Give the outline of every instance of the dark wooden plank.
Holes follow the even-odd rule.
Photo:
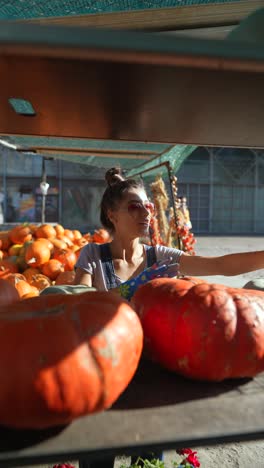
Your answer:
[[[264,374],[260,374],[257,378],[233,380],[217,383],[197,382],[185,379],[160,368],[152,363],[143,361],[135,377],[127,389],[112,408],[105,412],[80,419],[67,427],[44,431],[15,431],[2,428],[0,432],[0,465],[5,467],[67,459],[103,457],[123,453],[137,453],[144,448],[160,448],[167,449],[190,445],[198,445],[263,438],[264,434]]]
[[[148,30],[185,29],[196,27],[214,26],[223,25],[237,24],[244,18],[257,9],[264,6],[264,0],[242,0],[238,2],[206,4],[183,6],[179,6],[172,8],[161,8],[98,14],[79,15],[58,17],[40,18],[36,18],[28,20],[23,20],[31,23],[64,25],[90,27],[104,27],[121,29]]]
[[[26,57],[6,59],[3,55],[0,59],[1,82],[0,95],[1,108],[0,117],[0,134],[13,134],[138,141],[203,145],[249,147],[264,147],[264,136],[262,125],[264,118],[264,61],[262,72],[229,71],[223,62],[216,71],[203,68],[179,65],[175,55],[175,64],[159,66],[144,64],[120,63],[109,61],[81,61]],[[27,117],[16,114],[8,103],[9,97],[22,97],[32,103],[36,111],[36,117]]]

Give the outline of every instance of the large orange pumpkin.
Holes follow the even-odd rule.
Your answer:
[[[142,350],[143,335],[139,319],[127,302],[122,300],[115,294],[107,292],[89,292],[77,295],[46,295],[26,300],[1,308],[0,317],[1,336],[0,345],[0,375],[5,376],[0,385],[0,424],[17,428],[44,428],[66,424],[83,415],[100,411],[111,406],[128,384],[136,371]],[[22,376],[16,385],[18,375]],[[19,353],[17,346],[20,342]]]
[[[32,267],[38,267],[42,265],[47,262],[50,258],[51,253],[49,247],[46,245],[40,240],[40,241],[36,240],[27,247],[25,254],[25,260],[28,265]]]
[[[160,278],[152,281],[140,287],[137,291],[133,299],[134,306],[140,316],[144,332],[146,353],[153,359],[169,369],[193,378],[206,380],[219,381],[227,378],[246,377],[251,377],[264,370],[264,292],[232,288],[221,285],[205,283],[195,285],[190,281]]]
[[[20,298],[18,293],[16,289],[12,284],[5,280],[0,278],[0,306],[9,305],[13,303],[18,301]]]

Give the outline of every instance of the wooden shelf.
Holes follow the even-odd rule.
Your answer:
[[[4,428],[0,429],[0,466],[5,468],[37,463],[83,458],[91,459],[124,453],[137,454],[148,448],[174,449],[186,446],[208,445],[217,443],[258,439],[263,438],[264,430],[264,373],[253,379],[238,379],[217,383],[199,382],[188,380],[168,372],[149,362],[142,362],[136,375],[127,389],[111,409],[102,413],[81,418],[68,426],[44,431],[17,431]]]

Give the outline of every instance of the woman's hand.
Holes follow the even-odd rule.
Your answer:
[[[159,277],[172,277],[177,276],[179,267],[178,263],[171,264],[171,259],[166,261],[158,262],[151,267],[146,269],[136,277],[121,284],[118,288],[120,295],[129,301],[140,285],[144,284],[149,281]]]

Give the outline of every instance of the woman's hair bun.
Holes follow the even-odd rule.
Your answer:
[[[105,179],[108,185],[111,186],[116,184],[117,183],[124,181],[125,179],[122,175],[122,169],[120,168],[112,168],[108,170],[105,175]]]

